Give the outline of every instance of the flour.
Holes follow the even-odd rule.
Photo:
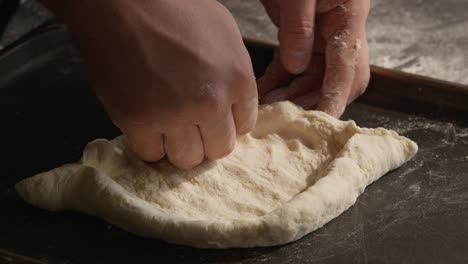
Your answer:
[[[367,23],[367,35],[369,43],[371,64],[383,67],[422,75],[453,82],[468,84],[468,53],[467,49],[468,37],[466,33],[468,26],[468,2],[464,0],[441,1],[401,0],[390,1],[386,0],[372,0],[371,5],[371,11]],[[254,39],[278,45],[277,36],[277,30],[269,20],[259,1],[220,0],[233,12],[239,24],[243,36],[249,39]],[[346,13],[345,6],[340,8]],[[343,45],[339,41],[337,45]]]

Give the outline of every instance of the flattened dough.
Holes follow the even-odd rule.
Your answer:
[[[156,164],[150,165],[138,160],[129,148],[125,138],[121,136],[111,141],[99,139],[87,145],[80,162],[60,167],[24,180],[17,184],[16,189],[27,202],[35,206],[54,211],[69,209],[91,214],[138,235],[158,238],[171,242],[199,247],[218,248],[268,246],[291,242],[319,228],[352,206],[367,186],[389,171],[398,167],[415,155],[418,147],[414,142],[393,132],[382,128],[372,129],[360,128],[352,121],[343,122],[318,111],[304,111],[288,101],[260,107],[256,128],[250,134],[238,140],[234,152],[222,160],[207,162],[194,169],[185,171],[177,169],[164,160]]]

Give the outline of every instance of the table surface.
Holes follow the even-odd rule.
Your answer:
[[[92,94],[83,61],[72,45],[50,45],[50,52],[45,52],[33,45],[24,47],[0,58],[0,117],[2,121],[1,138],[2,175],[0,179],[0,263],[24,263],[26,257],[33,263],[155,263],[275,263],[468,263],[468,126],[466,120],[453,120],[433,119],[359,103],[350,106],[344,117],[354,119],[361,127],[388,127],[416,141],[420,147],[419,153],[409,162],[368,187],[353,207],[318,230],[293,243],[282,246],[263,248],[219,250],[198,249],[168,244],[159,240],[140,238],[112,226],[96,218],[73,212],[54,213],[34,208],[22,201],[14,190],[14,184],[20,180],[35,174],[78,159],[85,144],[96,138],[111,138],[119,134]]]

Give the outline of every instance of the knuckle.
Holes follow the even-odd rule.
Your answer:
[[[314,25],[313,21],[305,18],[296,18],[292,19],[288,19],[284,21],[283,25],[285,25],[280,29],[283,31],[288,34],[298,36],[305,38],[309,38],[313,37],[314,33]]]
[[[255,126],[256,117],[252,118],[249,118],[251,119],[245,121],[240,124],[236,124],[236,135],[238,136],[242,136],[250,132]]]
[[[342,89],[331,89],[324,92],[323,91],[322,98],[329,100],[327,101],[333,101],[337,98],[339,98],[343,96],[345,91]]]
[[[361,84],[361,85],[358,89],[358,96],[360,96],[364,94],[367,89],[368,86],[366,82],[365,84]]]
[[[129,115],[122,114],[116,115],[112,115],[111,118],[113,122],[117,127],[123,131],[134,131],[140,129],[151,129],[155,128],[154,120],[147,115],[143,113],[138,113],[140,114],[127,114]]]
[[[257,83],[251,67],[238,67],[236,66],[231,75],[231,81],[226,83],[226,96],[223,103],[233,103],[239,100],[242,100],[246,98],[252,98],[257,96]]]
[[[359,96],[363,94],[366,90],[369,84],[370,80],[370,71],[369,67],[366,67],[366,69],[359,73],[358,82],[358,90]]]
[[[317,10],[320,13],[325,13],[329,12],[334,9],[339,7],[340,6],[345,4],[348,2],[350,2],[350,0],[330,0],[328,1],[318,1]],[[344,9],[343,11],[345,11]]]
[[[257,83],[255,79],[255,78],[251,72],[244,72],[238,74],[238,78],[236,84],[233,86],[236,99],[237,98],[251,98],[251,97],[256,95],[257,91]]]
[[[141,152],[139,152],[139,154],[140,158],[145,161],[148,162],[155,162],[160,160],[164,157],[164,153],[163,151],[145,150]]]
[[[236,95],[234,99],[236,102],[243,101],[253,101],[258,103],[258,99],[257,82],[253,81],[237,87],[236,91]]]
[[[367,71],[366,74],[366,76],[361,85],[363,86],[361,86],[362,88],[362,93],[364,93],[364,92],[367,88],[369,86],[370,80],[370,72]]]
[[[351,70],[355,68],[355,63],[350,59],[342,57],[338,57],[334,60],[327,61],[325,68],[326,71],[331,70],[339,70],[344,69],[342,70],[348,69],[346,70]]]
[[[194,167],[200,164],[203,160],[203,156],[199,157],[173,157],[169,156],[169,159],[172,164],[177,167],[181,169],[189,169]]]
[[[208,119],[208,117],[211,117],[215,115],[219,115],[223,116],[229,109],[230,111],[230,104],[227,103],[223,95],[217,95],[215,96],[206,96],[197,101],[199,105],[198,105],[202,119]]]
[[[235,146],[235,142],[233,140],[233,142],[223,148],[222,148],[206,153],[207,158],[210,160],[217,160],[225,157],[229,155],[233,151]]]
[[[325,70],[327,77],[338,82],[344,82],[342,81],[348,82],[352,82],[352,81],[356,75],[356,69],[355,65],[344,63],[338,61],[327,64],[325,67]]]
[[[255,84],[255,77],[253,73],[252,67],[240,66],[236,66],[233,73],[233,77],[235,81],[238,85],[236,86],[248,88],[253,84]]]
[[[204,84],[199,87],[195,87],[196,92],[193,96],[187,97],[177,103],[172,108],[170,116],[181,122],[189,123],[198,122],[202,120],[211,119],[215,116],[224,114],[229,109],[230,105],[228,104],[225,92],[219,85],[211,84]]]
[[[129,143],[131,143],[131,147],[136,154],[143,160],[147,162],[154,162],[158,161],[163,158],[165,154],[163,149],[161,148],[154,147],[147,145],[137,145],[132,142]]]
[[[239,128],[237,130],[237,136],[241,136],[245,135],[251,131],[254,127],[254,123],[252,122],[248,122],[250,123],[246,123]]]

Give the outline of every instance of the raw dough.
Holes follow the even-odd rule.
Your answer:
[[[63,166],[24,180],[16,185],[17,190],[25,200],[35,206],[54,211],[71,209],[97,216],[113,224],[138,235],[159,238],[170,242],[200,247],[220,248],[266,246],[282,244],[296,240],[317,229],[352,206],[367,186],[389,171],[398,167],[415,155],[418,147],[413,141],[382,128],[372,129],[360,128],[352,121],[343,122],[318,111],[304,111],[288,101],[260,107],[257,125],[251,134],[239,139],[234,152],[224,159],[205,163],[194,169],[186,171],[177,169],[164,160],[151,166],[139,160],[130,150],[124,137],[119,137],[111,141],[100,139],[88,144],[80,162]]]

